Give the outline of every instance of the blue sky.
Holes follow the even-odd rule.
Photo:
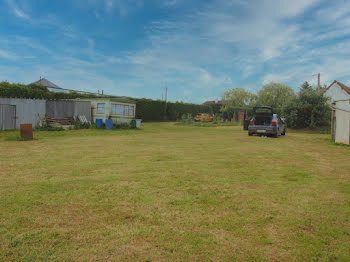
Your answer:
[[[0,81],[28,83],[38,80],[42,76],[64,88],[92,91],[102,90],[109,94],[160,99],[164,86],[168,86],[168,100],[200,103],[218,98],[229,88],[240,87],[255,93],[263,84],[273,81],[289,85],[297,91],[300,84],[305,81],[316,84],[316,73],[321,72],[321,83],[330,84],[334,79],[350,85],[350,1],[296,0],[218,0],[214,1],[206,0],[66,0],[0,0]]]

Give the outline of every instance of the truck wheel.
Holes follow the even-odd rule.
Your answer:
[[[278,133],[274,134],[273,135],[274,138],[278,138]]]
[[[248,135],[250,136],[254,135],[252,133],[248,132]]]

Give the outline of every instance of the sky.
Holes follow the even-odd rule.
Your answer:
[[[29,84],[43,77],[64,88],[96,92],[103,89],[105,94],[160,99],[168,86],[168,100],[198,103],[218,99],[230,88],[240,88],[255,93],[265,84],[273,81],[288,85],[296,91],[305,80],[316,85],[317,73],[321,73],[321,84],[331,84],[335,79],[350,86],[350,0],[333,0],[214,0],[57,0],[0,0],[0,81]]]

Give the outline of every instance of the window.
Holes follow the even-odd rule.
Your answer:
[[[122,115],[127,116],[128,116],[129,105],[128,107],[128,105],[124,105],[124,114]]]
[[[97,113],[100,114],[104,114],[105,112],[105,104],[103,103],[98,103],[97,106]]]
[[[114,104],[112,104],[112,114],[115,115],[124,115],[124,105]]]
[[[130,106],[129,107],[129,116],[132,116],[133,118],[134,114],[134,106],[132,105]]]
[[[136,106],[130,105],[112,104],[111,107],[111,113],[114,115],[124,116],[129,117],[127,116],[132,116],[134,115],[135,107]]]

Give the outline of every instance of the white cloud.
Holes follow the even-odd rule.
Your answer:
[[[205,89],[212,88],[216,88],[222,86],[226,86],[226,87],[232,84],[232,80],[230,77],[222,76],[215,76],[208,72],[207,70],[203,69],[199,69],[196,77],[195,77],[190,85],[195,88],[207,88]]]
[[[3,50],[0,49],[0,57],[10,60],[16,60],[17,58],[17,56],[7,51]]]
[[[295,86],[306,80],[313,82],[316,78],[311,75],[321,72],[321,81],[326,82],[348,77],[350,65],[350,40],[343,40],[350,35],[350,20],[349,16],[350,2],[341,0],[325,5],[320,5],[321,0],[262,0],[242,1],[217,0],[210,3],[201,1],[181,14],[174,12],[169,13],[168,19],[155,21],[145,25],[147,38],[137,44],[140,48],[121,53],[117,51],[109,53],[99,49],[99,41],[92,34],[81,32],[73,25],[65,24],[56,16],[44,18],[32,17],[30,23],[41,28],[53,28],[65,41],[68,36],[76,44],[71,47],[66,40],[58,51],[40,42],[24,38],[23,46],[48,54],[57,63],[49,67],[46,73],[53,76],[57,69],[57,76],[67,79],[67,86],[85,83],[86,88],[93,88],[92,84],[103,83],[109,91],[113,86],[125,88],[123,92],[144,91],[150,86],[157,87],[167,85],[173,91],[178,89],[178,94],[173,93],[173,99],[185,95],[186,101],[192,101],[220,96],[223,91],[230,87],[243,87],[253,91],[268,82],[275,81]],[[136,10],[142,9],[145,1],[137,0],[74,0],[80,5],[102,20],[107,14],[111,16],[117,12],[122,16],[129,15]],[[174,10],[186,3],[182,0],[155,0],[163,10]],[[9,60],[24,56],[25,52],[17,52],[17,45],[15,49],[4,48],[0,50],[0,56]],[[8,0],[14,13],[17,8],[20,12],[16,16],[30,17],[16,4],[15,0]],[[333,39],[343,38],[338,44],[331,44]],[[45,66],[37,70],[45,70]],[[74,80],[74,76],[80,80]]]
[[[93,12],[97,19],[98,18],[102,18],[102,14],[100,13],[106,13],[109,15],[113,15],[116,10],[118,12],[120,16],[126,16],[133,11],[142,9],[144,5],[144,0],[74,0],[75,5],[82,9],[91,9],[95,10]]]
[[[179,0],[163,0],[161,3],[162,5],[167,7],[174,6],[177,4],[178,4]]]
[[[20,9],[15,1],[16,0],[7,0],[7,2],[9,6],[12,10],[14,14],[18,17],[23,19],[30,20],[29,14],[28,16],[24,11]]]
[[[15,54],[12,52],[6,50],[0,49],[0,57],[4,58],[8,60],[15,61],[21,59],[32,59],[36,57],[31,55],[30,56],[28,55],[19,55]]]

